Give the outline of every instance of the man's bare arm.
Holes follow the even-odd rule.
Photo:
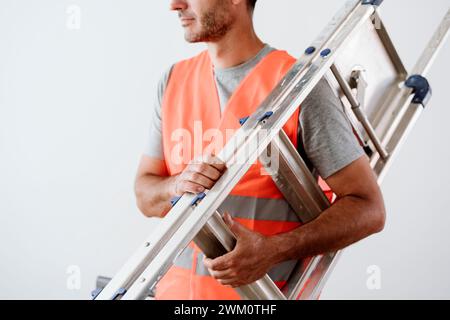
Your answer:
[[[339,250],[382,230],[385,222],[385,210],[383,198],[374,173],[370,167],[367,157],[363,157],[327,179],[326,182],[337,196],[337,201],[328,209],[321,214],[317,219],[290,232],[272,237],[273,250],[277,253],[275,259],[281,261],[309,257],[328,252]]]
[[[163,217],[170,209],[170,200],[173,196],[172,183],[173,178],[168,176],[167,170],[164,161],[144,156],[141,159],[135,181],[135,190],[137,205],[143,214],[148,217]]]
[[[365,155],[326,180],[339,199],[316,219],[289,232],[267,237],[246,228],[235,221],[229,215],[225,215],[225,221],[236,236],[237,240],[235,248],[230,252],[215,259],[205,258],[204,262],[212,276],[222,284],[233,287],[237,287],[251,283],[261,278],[277,263],[289,260],[295,260],[341,249],[383,229],[385,220],[385,210],[382,196],[374,174],[369,165],[368,158]]]

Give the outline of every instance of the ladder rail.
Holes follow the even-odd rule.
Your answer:
[[[269,147],[271,152],[271,158],[273,151],[278,159],[278,170],[273,170],[266,162],[262,162],[266,170],[270,173],[273,180],[279,189],[291,206],[296,212],[302,223],[307,223],[315,219],[324,211],[330,207],[330,203],[317,182],[317,179],[312,175],[304,161],[284,131],[285,130],[281,130],[278,137],[274,138]],[[306,275],[306,270],[312,270],[312,266],[315,266],[322,257],[312,257],[307,261],[299,260],[287,282],[286,296],[290,299],[297,297],[304,286],[305,280],[311,278]]]
[[[388,131],[382,137],[382,142],[389,151],[391,155],[387,161],[383,161],[375,154],[371,160],[371,164],[375,171],[382,181],[384,177],[405,141],[406,138],[423,111],[423,107],[412,102],[414,96],[412,89],[405,86],[396,89],[394,96],[395,97],[391,103],[395,107],[389,107],[388,110],[400,110]],[[426,76],[438,53],[448,37],[450,28],[450,11],[449,9],[434,33],[428,44],[413,68],[410,75],[419,75]]]
[[[424,76],[428,74],[429,70],[433,63],[436,57],[440,51],[443,45],[446,41],[449,35],[450,21],[450,8],[446,13],[444,17],[431,38],[412,70],[410,74],[420,74]]]
[[[315,219],[326,209],[331,205],[320,187],[317,183],[317,179],[313,176],[306,164],[284,131],[285,130],[281,130],[276,138],[274,138],[268,148],[271,153],[271,158],[276,157],[278,162],[274,169],[272,163],[268,164],[264,159],[259,159],[265,169],[270,175],[272,179],[278,188],[297,215],[303,224]]]

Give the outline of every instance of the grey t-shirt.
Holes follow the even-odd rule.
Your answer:
[[[334,93],[326,80],[322,79],[302,104],[299,119],[299,151],[312,170],[316,170],[319,175],[325,179],[329,177],[361,157],[364,153],[352,131],[350,123],[343,112],[341,103]],[[267,45],[254,57],[241,65],[224,69],[215,68],[214,72],[216,85],[220,101],[221,109],[225,108],[229,99],[239,84],[247,75],[264,57],[275,49]],[[158,85],[157,98],[152,108],[149,134],[144,154],[152,158],[163,159],[161,124],[161,113],[163,95],[173,66],[165,72]]]

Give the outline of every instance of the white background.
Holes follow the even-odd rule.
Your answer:
[[[144,218],[136,209],[133,191],[133,180],[148,128],[151,105],[156,93],[156,84],[163,71],[178,60],[189,57],[203,49],[203,45],[190,45],[184,42],[182,30],[175,13],[169,12],[169,1],[55,0],[0,0],[0,298],[37,298],[88,299],[97,275],[112,276],[148,235],[157,222]],[[346,250],[322,295],[323,299],[450,298],[450,211],[446,203],[450,177],[449,126],[450,112],[448,83],[450,48],[448,43],[443,49],[428,77],[434,88],[434,97],[404,147],[383,185],[388,217],[385,231]],[[265,42],[299,56],[344,2],[333,0],[310,1],[278,0],[259,0],[255,16],[256,30]],[[381,12],[406,66],[410,69],[450,5],[450,0],[385,0]],[[77,4],[81,9],[81,28],[75,31],[67,27],[67,7]],[[366,284],[368,278],[367,267],[377,265],[381,271],[381,289],[369,290]],[[71,266],[77,266],[81,273],[80,289],[67,287]]]

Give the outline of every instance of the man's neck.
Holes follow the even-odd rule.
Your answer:
[[[264,43],[258,38],[254,31],[253,26],[235,26],[227,32],[227,33],[223,38],[216,42],[208,42],[207,45],[209,54],[213,64],[217,68],[223,69],[233,67],[242,64],[255,56],[264,47]]]

